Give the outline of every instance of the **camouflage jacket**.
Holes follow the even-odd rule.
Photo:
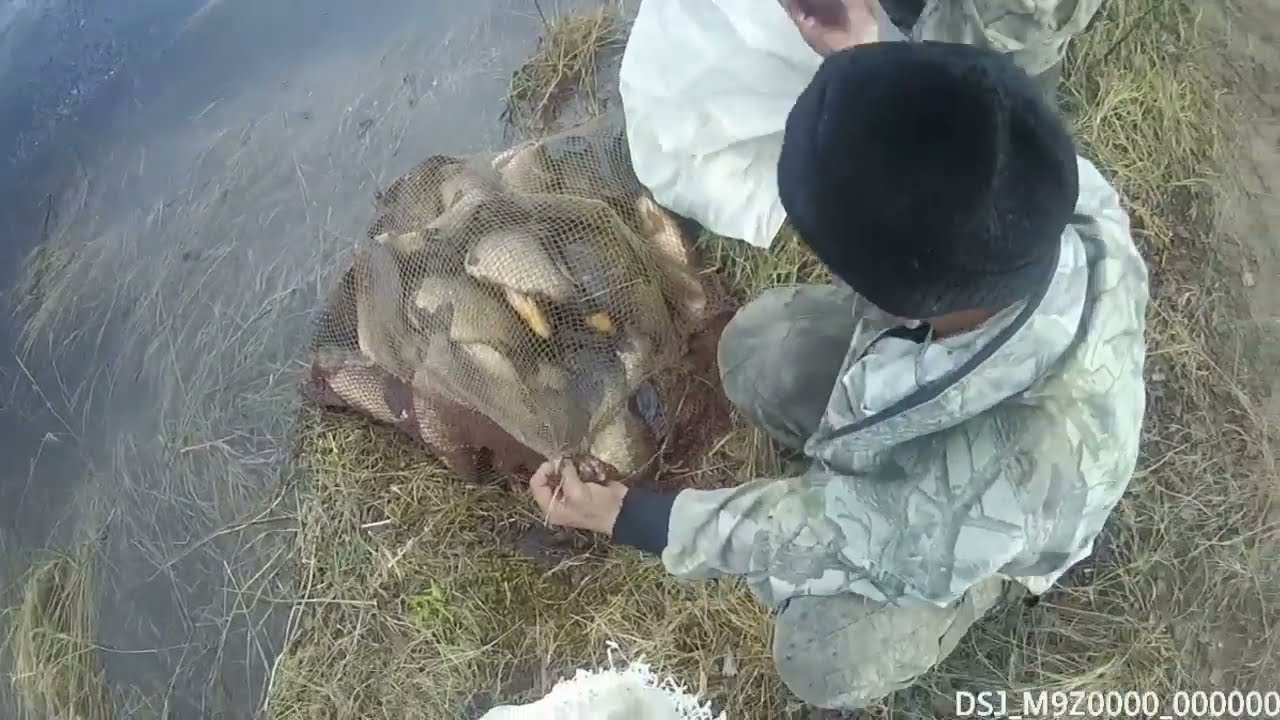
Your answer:
[[[1079,159],[1081,191],[1075,223],[1064,231],[1056,273],[1044,295],[1003,312],[974,332],[926,343],[870,343],[892,324],[873,310],[861,309],[858,328],[819,427],[805,448],[812,465],[802,477],[755,480],[734,488],[712,491],[685,490],[674,497],[662,559],[669,572],[684,579],[741,574],[764,601],[777,606],[791,596],[854,593],[900,606],[952,604],[975,583],[995,575],[1015,580],[1040,594],[1068,568],[1091,553],[1092,543],[1134,473],[1144,412],[1144,317],[1148,298],[1147,269],[1130,238],[1129,221],[1117,194],[1090,162]]]
[[[1103,0],[929,0],[912,28],[911,39],[965,43],[1011,54],[1015,62],[1032,75],[1044,73],[1061,60],[1069,40],[1083,31],[1100,8]]]

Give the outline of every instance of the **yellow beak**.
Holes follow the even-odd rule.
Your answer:
[[[545,339],[551,339],[552,329],[546,316],[533,298],[508,288],[504,288],[504,295],[508,303],[530,328],[537,335]]]

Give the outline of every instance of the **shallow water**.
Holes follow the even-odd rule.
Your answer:
[[[311,314],[332,281],[342,253],[369,221],[373,191],[427,155],[499,148],[503,141],[500,100],[510,74],[534,47],[541,20],[531,1],[493,0],[472,4],[390,0],[369,4],[311,0],[44,0],[0,1],[0,229],[0,283],[24,312],[0,327],[0,341],[15,349],[0,366],[7,392],[0,423],[0,545],[5,604],[14,602],[14,580],[40,551],[92,539],[101,546],[100,639],[121,716],[246,717],[256,711],[290,611],[277,578],[289,567],[289,496],[282,488],[296,399],[294,366],[306,344]],[[48,269],[33,282],[17,263],[39,244]],[[35,319],[30,346],[19,346],[21,323]]]

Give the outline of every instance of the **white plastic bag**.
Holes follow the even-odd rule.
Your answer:
[[[494,707],[478,720],[727,720],[725,714],[714,715],[708,704],[700,701],[670,679],[659,680],[647,664],[637,661],[622,668],[614,667],[613,658],[618,646],[610,643],[610,667],[602,670],[578,670],[574,678],[561,681],[543,698],[527,705]]]
[[[794,103],[821,63],[821,57],[807,46],[777,0],[642,0],[621,63],[620,88],[633,162],[638,178],[664,207],[696,220],[712,232],[768,248],[786,218],[777,191],[776,169],[786,118]],[[880,12],[881,40],[905,39]]]

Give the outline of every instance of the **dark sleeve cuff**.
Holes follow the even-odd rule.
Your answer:
[[[658,492],[632,486],[625,495],[619,513],[615,521],[612,537],[614,543],[629,546],[652,555],[661,555],[667,544],[670,518],[677,492]]]

